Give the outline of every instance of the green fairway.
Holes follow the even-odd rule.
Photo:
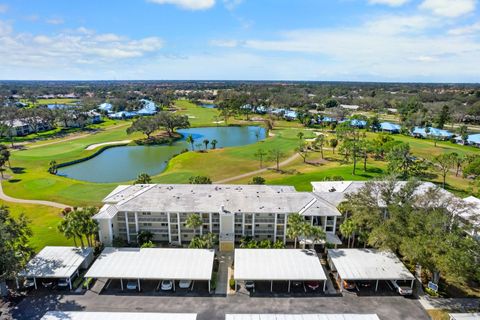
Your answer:
[[[200,107],[186,100],[177,100],[175,103],[175,107],[178,108],[178,114],[186,115],[189,117],[189,121],[192,127],[219,126],[224,126],[225,124],[219,116],[219,112],[218,109],[212,108],[206,108]],[[214,123],[218,121],[221,123]]]
[[[10,210],[14,217],[18,217],[21,213],[25,213],[28,218],[31,222],[31,227],[33,232],[33,236],[30,242],[35,251],[41,250],[44,246],[53,245],[73,245],[73,240],[68,240],[58,231],[57,227],[61,219],[61,211],[60,209],[44,206],[25,204],[19,204],[0,201],[0,205],[6,205]]]

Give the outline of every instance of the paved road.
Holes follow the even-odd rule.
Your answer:
[[[35,200],[19,199],[11,197],[7,195],[3,192],[2,184],[0,180],[0,199],[5,201],[8,202],[19,203],[28,204],[32,204],[43,205],[63,209],[70,206],[68,206],[64,204],[55,202],[40,200]]]
[[[235,176],[214,182],[214,184],[223,184],[234,181],[249,177],[258,174],[265,172],[270,169],[268,168],[262,168],[264,169],[260,169],[243,174]],[[289,164],[297,159],[300,156],[296,153],[287,159],[279,163],[279,167],[282,167]]]
[[[480,308],[480,299],[476,298],[432,298],[426,295],[422,297],[421,296],[420,301],[421,305],[426,309],[437,309],[458,310],[462,310],[466,311],[471,310],[475,310]]]
[[[169,297],[143,296],[134,294],[130,295],[98,295],[92,292],[83,294],[47,295],[38,293],[23,300],[13,312],[14,319],[40,319],[45,312],[51,310],[74,311],[112,311],[135,312],[153,312],[198,313],[198,320],[224,320],[226,313],[331,313],[376,313],[383,320],[415,320],[430,319],[425,311],[417,300],[407,299],[399,296],[377,297],[359,297],[355,295],[348,295],[344,297],[287,298],[253,298],[243,295],[237,295],[225,297]]]

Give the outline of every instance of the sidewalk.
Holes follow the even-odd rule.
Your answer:
[[[215,295],[226,295],[227,293],[229,282],[228,276],[229,268],[233,261],[233,252],[218,252],[219,267],[217,275],[217,283],[215,291]]]
[[[428,310],[433,309],[442,309],[460,311],[467,311],[480,308],[480,299],[476,298],[433,298],[426,295],[419,297],[419,300],[424,309]]]

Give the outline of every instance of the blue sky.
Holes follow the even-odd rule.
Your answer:
[[[478,0],[81,0],[0,0],[0,79],[91,80],[113,79],[118,80],[142,79],[165,80],[171,79],[279,80],[444,82],[480,82],[480,19]]]

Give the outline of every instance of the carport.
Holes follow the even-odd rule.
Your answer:
[[[28,263],[23,271],[19,272],[17,279],[17,288],[19,288],[18,277],[27,278],[33,278],[35,290],[38,288],[36,279],[54,279],[56,280],[63,279],[67,280],[71,291],[72,287],[72,279],[75,274],[79,277],[79,269],[81,268],[85,269],[89,266],[93,259],[93,248],[64,247],[58,246],[48,246],[43,249],[32,259]]]
[[[76,312],[48,311],[40,320],[63,320],[67,319],[72,320],[99,320],[97,319],[106,320],[196,320],[198,314],[191,314],[187,313],[183,314],[163,313],[150,313],[128,312]]]
[[[291,286],[291,281],[324,281],[323,291],[325,291],[326,283],[326,276],[315,250],[293,249],[236,249],[234,261],[234,274],[235,284],[239,281],[270,281],[271,286],[270,289],[273,293],[273,281],[288,281],[288,292],[290,292]]]
[[[183,280],[200,281],[208,281],[208,288],[210,292],[210,282],[213,270],[214,254],[214,250],[202,249],[145,248],[118,248],[106,247],[85,275],[86,278],[105,279],[115,279],[120,280],[122,292],[124,289],[123,280],[136,279],[138,283],[138,290],[141,291],[141,280],[153,280],[157,281],[166,280],[173,280],[173,289],[175,292],[175,281]]]
[[[380,320],[376,314],[297,314],[293,315],[281,314],[226,314],[226,320]]]
[[[375,291],[378,291],[378,284],[380,280],[384,281],[395,280],[407,280],[411,281],[411,287],[413,287],[415,277],[407,269],[396,255],[389,251],[382,251],[374,249],[328,249],[328,262],[331,269],[337,272],[337,275],[341,280],[340,290],[343,291],[343,280],[352,281],[375,281]]]
[[[480,313],[450,313],[449,316],[450,316],[450,320],[476,320],[480,319]]]

